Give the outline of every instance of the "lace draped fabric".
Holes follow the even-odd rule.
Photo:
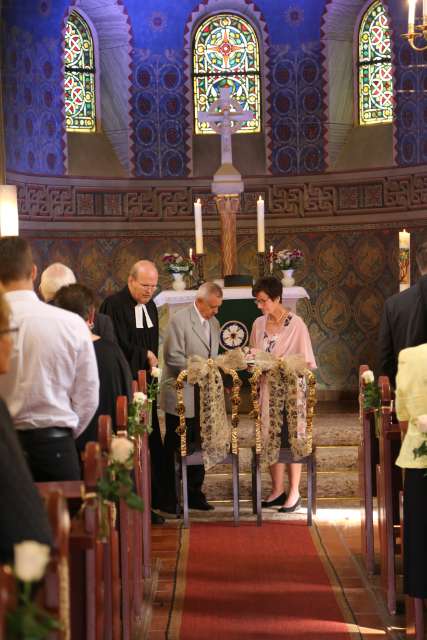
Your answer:
[[[243,354],[240,349],[235,349],[215,359],[205,359],[198,356],[193,356],[188,359],[187,380],[190,384],[198,384],[200,389],[200,430],[202,451],[205,468],[208,469],[224,460],[230,452],[230,448],[234,440],[233,452],[237,452],[237,429],[238,417],[236,413],[240,399],[237,389],[241,386],[235,371],[247,367]],[[233,375],[233,394],[234,398],[232,422],[230,426],[226,412],[223,381],[221,371]],[[177,385],[178,399],[179,401],[179,389]]]
[[[286,411],[289,435],[289,442],[295,461],[309,455],[312,450],[312,424],[315,402],[315,376],[305,365],[304,359],[300,356],[293,356],[278,358],[271,354],[262,352],[255,357],[257,369],[265,373],[259,378],[259,393],[261,412],[261,422],[262,456],[270,465],[278,462],[281,444],[281,436],[283,421],[283,412]]]

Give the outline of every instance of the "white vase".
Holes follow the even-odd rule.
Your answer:
[[[172,273],[173,279],[172,288],[176,291],[181,291],[186,289],[186,284],[183,273]]]
[[[294,269],[284,269],[286,270],[282,270],[283,276],[282,280],[281,281],[283,286],[286,287],[290,287],[294,286],[295,282],[295,280],[293,276]]]

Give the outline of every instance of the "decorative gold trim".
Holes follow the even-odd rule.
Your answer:
[[[186,434],[187,424],[186,426],[184,395],[184,384],[187,378],[188,372],[187,370],[182,370],[178,376],[176,381],[177,407],[177,411],[179,418],[179,425],[176,431],[180,438],[180,451],[181,457],[185,457],[187,455]]]
[[[261,416],[260,412],[259,395],[259,383],[263,372],[260,367],[255,367],[252,375],[249,381],[251,388],[251,396],[253,408],[250,416],[253,417],[255,422],[255,454],[261,454],[262,448]]]

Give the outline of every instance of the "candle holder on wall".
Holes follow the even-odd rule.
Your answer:
[[[257,260],[258,274],[258,278],[263,278],[266,274],[266,256],[265,252],[257,252]]]
[[[205,283],[204,271],[204,254],[202,253],[200,254],[196,254],[197,277],[196,279],[198,287],[199,286]]]

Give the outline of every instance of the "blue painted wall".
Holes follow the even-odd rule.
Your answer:
[[[4,9],[4,98],[7,165],[9,170],[54,175],[64,174],[64,130],[61,82],[61,28],[70,0],[22,0]],[[132,30],[132,123],[135,158],[135,174],[142,177],[185,177],[187,169],[187,141],[193,132],[187,130],[186,119],[187,98],[183,81],[183,46],[185,25],[195,5],[194,0],[143,0],[117,0],[127,10]],[[272,128],[272,171],[276,176],[323,172],[324,168],[324,111],[320,27],[326,0],[258,0],[257,4],[267,24],[270,44],[268,73],[271,81],[270,111]],[[402,0],[388,0],[394,34],[394,48],[396,67],[397,159],[401,166],[427,162],[427,73],[422,66],[426,61],[421,54],[414,54],[400,36],[405,29],[406,3]]]

